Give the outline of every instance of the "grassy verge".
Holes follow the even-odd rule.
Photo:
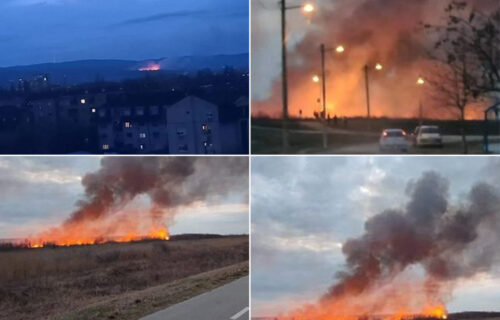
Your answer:
[[[183,301],[231,282],[249,274],[249,268],[248,261],[230,266],[207,272],[143,290],[119,295],[107,300],[98,302],[81,309],[72,311],[63,315],[55,317],[58,320],[73,320],[106,319],[135,320]]]
[[[231,279],[229,275],[224,274],[213,278],[205,277],[199,282],[192,282],[193,286],[189,286],[189,279],[198,275],[247,262],[249,258],[248,236],[228,236],[219,238],[108,244],[89,246],[34,249],[22,249],[0,252],[0,319],[19,320],[51,320],[77,309],[75,315],[81,315],[83,319],[126,319],[121,317],[111,318],[116,309],[110,309],[102,317],[83,312],[90,306],[100,306],[98,310],[110,308],[109,300],[121,299],[158,286],[174,290],[174,296],[184,297],[183,289],[189,295],[198,293],[192,288],[197,288],[202,291],[215,285],[226,278]],[[141,306],[143,300],[139,297],[127,301],[127,305],[131,304]],[[163,307],[166,302],[157,303]],[[208,281],[205,288],[203,280]],[[184,284],[178,284],[181,279]]]
[[[252,127],[252,154],[277,154],[282,153],[282,135],[281,131],[275,129],[259,128]],[[289,146],[288,153],[292,154],[303,153],[319,153],[323,152],[322,145],[322,132],[312,133],[308,133],[289,131]],[[328,134],[328,140],[330,144],[335,144],[337,148],[355,144],[372,143],[377,141],[377,137],[366,136],[362,135],[350,135]]]

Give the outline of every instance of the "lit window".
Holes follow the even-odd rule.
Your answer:
[[[85,104],[86,103],[86,99],[83,98],[80,100],[81,104]]]
[[[109,150],[110,148],[111,147],[107,144],[104,144],[102,147],[103,150]]]
[[[140,147],[141,151],[142,150],[144,149],[144,145],[141,144]]]
[[[96,109],[94,108],[92,108],[91,111],[92,113],[96,113]]]
[[[129,122],[125,122],[125,127],[127,128],[131,128],[132,126],[133,125]]]
[[[140,133],[139,136],[140,138],[145,139],[146,137],[146,133]]]
[[[208,129],[208,125],[204,124],[203,126],[202,124],[202,129],[203,131],[207,131]]]

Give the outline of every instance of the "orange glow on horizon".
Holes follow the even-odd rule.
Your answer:
[[[139,68],[139,71],[157,71],[161,70],[161,65],[157,63],[148,63],[148,65],[143,67]]]
[[[440,295],[446,295],[447,289],[446,284],[430,279],[404,278],[389,280],[388,283],[381,282],[361,292],[354,287],[345,287],[343,293],[336,294],[332,293],[324,296],[315,303],[300,306],[292,305],[292,311],[277,316],[276,320],[376,320],[411,320],[419,318],[430,318],[438,320],[444,320],[448,318],[447,309],[441,301]]]
[[[112,242],[121,243],[149,240],[160,240],[167,241],[171,239],[168,231],[165,227],[157,230],[153,230],[147,235],[140,235],[132,233],[125,235],[106,238],[98,237],[100,238],[84,237],[72,236],[68,235],[59,239],[43,238],[27,239],[27,247],[35,249],[38,248],[43,248],[47,246],[58,246],[62,247],[77,246],[91,245],[108,243]]]
[[[49,246],[72,246],[102,244],[112,242],[130,242],[146,240],[169,240],[170,236],[168,228],[161,220],[156,218],[152,212],[138,209],[137,211],[131,209],[122,211],[109,216],[102,217],[96,220],[88,219],[77,221],[68,221],[56,227],[49,228],[33,236],[28,237],[21,245],[31,248],[41,248]]]

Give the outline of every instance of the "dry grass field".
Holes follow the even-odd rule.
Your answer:
[[[35,249],[22,249],[0,252],[0,319],[18,320],[43,319],[136,319],[144,315],[194,296],[248,274],[248,258],[249,252],[247,235],[231,237],[166,241],[153,241],[134,243],[112,243],[95,246],[67,247]]]

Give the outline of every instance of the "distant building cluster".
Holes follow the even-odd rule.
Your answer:
[[[22,93],[31,92],[41,92],[49,89],[51,86],[50,80],[48,75],[37,75],[30,78],[19,78],[17,84],[12,84],[12,89],[18,92],[24,92]]]
[[[64,95],[45,94],[47,95],[16,96],[0,99],[0,147],[4,149],[1,153],[12,152],[16,153],[16,146],[22,151],[22,144],[33,144],[36,153],[95,153],[108,154],[117,153],[140,154],[234,154],[247,152],[244,146],[248,138],[248,97],[242,97],[231,106],[236,117],[226,122],[220,119],[220,107],[195,96],[178,97],[170,95],[158,95],[154,96],[141,94],[132,95],[121,92],[107,92]],[[41,76],[19,84],[18,90],[38,90],[48,78]]]

